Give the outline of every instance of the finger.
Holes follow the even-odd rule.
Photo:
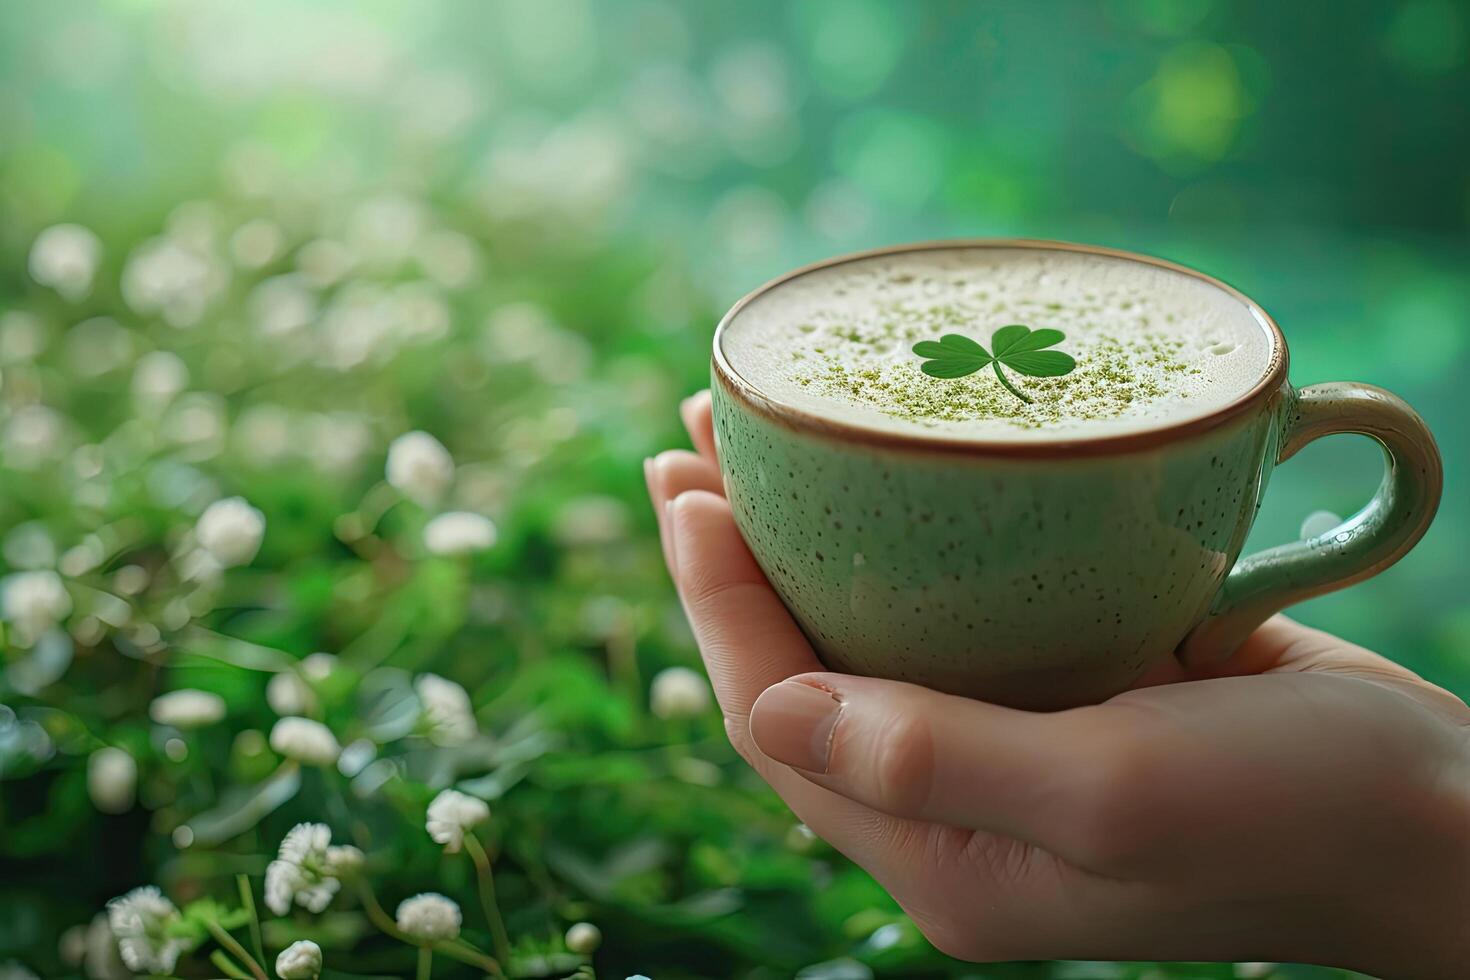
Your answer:
[[[667,503],[688,490],[701,490],[722,494],[723,489],[719,472],[713,464],[697,454],[682,450],[669,450],[645,461],[644,470],[650,498],[658,524],[666,563],[673,575],[670,539],[666,525]]]
[[[680,406],[680,415],[695,447],[703,457],[713,463],[717,458],[713,428],[711,396],[709,390],[703,390],[684,400]]]
[[[764,577],[734,525],[728,502],[713,493],[695,490],[676,496],[669,509],[669,536],[674,545],[677,584],[721,709],[732,744],[814,832],[877,876],[897,881],[914,862],[914,855],[924,853],[933,828],[888,817],[812,783],[756,750],[749,736],[749,711],[761,691],[787,677],[822,668],[806,640]]]
[[[880,811],[899,817],[1002,834],[1068,856],[1074,822],[1102,768],[1096,765],[1113,740],[1102,707],[1051,714],[1025,712],[940,693],[913,684],[823,672],[788,679],[762,692],[752,710],[752,738],[761,752],[798,770],[810,781]]]
[[[765,578],[735,526],[728,502],[713,492],[694,490],[678,494],[669,510],[669,535],[675,546],[676,581],[718,699],[728,719],[744,727],[755,699],[769,686],[794,675],[823,669],[794,620]]]

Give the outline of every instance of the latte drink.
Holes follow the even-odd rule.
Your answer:
[[[1196,277],[1171,269],[1093,253],[1027,248],[956,249],[895,253],[847,262],[803,275],[756,298],[731,319],[721,337],[723,354],[734,373],[771,401],[836,422],[893,435],[989,442],[1072,440],[1140,432],[1210,415],[1258,385],[1272,364],[1270,331],[1247,304]],[[955,333],[971,339],[991,355],[994,331],[1015,324],[1064,335],[1052,348],[1071,357],[1076,367],[1062,376],[1035,377],[999,364],[1011,388],[1001,383],[993,363],[960,378],[935,378],[924,373],[914,345]]]

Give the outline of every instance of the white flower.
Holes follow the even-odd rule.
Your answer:
[[[73,224],[59,224],[46,229],[35,238],[29,257],[29,272],[36,282],[53,288],[69,301],[75,301],[85,297],[90,290],[101,256],[102,245],[97,236],[86,228]]]
[[[215,723],[223,719],[226,713],[226,704],[218,694],[194,689],[180,689],[155,697],[149,707],[149,716],[157,723],[182,729],[197,728]]]
[[[131,808],[134,802],[137,777],[137,766],[133,757],[127,752],[118,748],[109,746],[97,750],[89,756],[87,764],[87,785],[89,796],[98,810],[104,813],[115,814],[124,812]]]
[[[414,687],[422,705],[424,718],[428,725],[430,741],[442,746],[460,745],[472,740],[479,731],[468,693],[459,684],[434,674],[422,674],[414,682]]]
[[[466,512],[448,512],[435,517],[424,527],[424,544],[431,553],[439,555],[452,555],[469,553],[490,548],[496,541],[496,527],[490,520],[478,514]]]
[[[315,703],[315,694],[303,679],[290,669],[274,674],[267,683],[266,692],[266,700],[273,711],[282,716],[299,715],[309,710]]]
[[[461,849],[466,832],[489,818],[490,813],[488,805],[482,800],[452,789],[447,789],[438,794],[427,808],[426,829],[431,839],[444,846],[445,853],[456,853]]]
[[[331,653],[323,652],[317,652],[309,655],[301,660],[299,666],[302,673],[309,680],[320,683],[326,680],[337,667],[337,657]]]
[[[231,253],[237,263],[244,268],[258,268],[267,264],[282,253],[285,237],[280,227],[267,219],[255,218],[243,224],[231,235],[229,243]]]
[[[569,951],[583,955],[590,955],[601,945],[602,935],[599,928],[594,924],[586,922],[578,922],[568,929],[565,936],[566,945]]]
[[[131,253],[123,270],[120,284],[123,297],[130,308],[140,315],[160,314],[170,325],[181,328],[194,326],[199,321],[208,305],[225,285],[227,277],[217,261],[196,243],[188,244],[172,238],[155,238],[142,243]]]
[[[216,501],[206,508],[197,523],[195,531],[199,543],[225,567],[247,564],[254,558],[259,549],[265,528],[264,514],[239,496]]]
[[[650,696],[650,704],[653,714],[660,718],[667,719],[695,717],[708,710],[711,700],[711,693],[706,679],[700,673],[685,667],[670,667],[661,671],[653,678]]]
[[[335,845],[327,848],[326,855],[326,865],[332,875],[340,878],[352,875],[361,870],[365,863],[365,856],[359,848],[351,845]]]
[[[84,962],[85,975],[91,980],[131,980],[132,974],[125,966],[121,959],[118,941],[111,928],[108,913],[97,913],[86,928]]]
[[[447,450],[434,436],[421,431],[413,431],[397,437],[389,446],[385,470],[387,481],[405,495],[421,504],[428,505],[438,501],[454,477],[454,462]]]
[[[275,963],[275,970],[280,980],[311,980],[321,972],[323,961],[321,950],[317,944],[308,940],[301,940],[293,943],[279,954]]]
[[[310,324],[317,314],[317,296],[303,277],[296,275],[281,275],[264,280],[252,289],[247,300],[247,304],[257,329],[269,336],[278,337],[292,333]]]
[[[335,736],[325,725],[310,719],[292,716],[279,719],[271,730],[269,742],[273,750],[286,757],[306,764],[324,766],[334,764],[341,752],[341,748]]]
[[[458,936],[462,919],[459,907],[454,901],[436,893],[423,893],[405,900],[399,905],[396,914],[396,924],[398,929],[410,937],[427,943],[453,939]]]
[[[51,570],[32,570],[11,575],[4,583],[3,602],[4,618],[29,634],[38,634],[55,625],[72,612],[72,601],[59,576]]]
[[[303,823],[295,826],[283,839],[276,859],[268,865],[265,877],[265,904],[275,915],[287,915],[293,902],[314,913],[323,912],[340,887],[337,867],[332,860],[331,831],[327,825],[319,823]]]
[[[107,904],[108,922],[118,942],[119,951],[126,966],[136,973],[171,973],[185,946],[184,939],[166,935],[167,925],[179,919],[178,909],[154,886],[141,886]]]
[[[38,404],[26,404],[14,410],[4,430],[3,443],[4,460],[9,469],[32,470],[48,461],[59,457],[64,449],[63,441],[66,437],[66,423],[61,415],[49,407]]]
[[[135,398],[141,402],[159,404],[167,402],[187,387],[189,380],[189,372],[182,359],[172,352],[159,350],[144,355],[136,362],[132,382],[132,391]]]

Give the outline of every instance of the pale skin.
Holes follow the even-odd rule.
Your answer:
[[[1278,616],[1260,628],[1228,663],[1210,667],[1162,666],[1137,688],[1099,705],[1043,715],[1008,709],[901,683],[827,672],[760,571],[735,527],[717,468],[708,393],[687,400],[680,410],[697,452],[669,450],[645,465],[667,563],[693,628],[734,746],[813,831],[874,875],[938,949],[965,960],[1106,959],[1307,962],[1351,968],[1388,978],[1463,978],[1470,962],[1470,708],[1456,697],[1375,653]]]

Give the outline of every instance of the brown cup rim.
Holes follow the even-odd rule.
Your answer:
[[[1161,258],[1102,246],[1038,239],[979,238],[938,240],[895,245],[844,254],[805,265],[766,282],[738,300],[721,319],[714,333],[712,363],[714,374],[731,396],[762,416],[791,428],[820,436],[886,449],[1007,457],[1055,457],[1114,454],[1146,449],[1193,436],[1224,425],[1272,396],[1286,382],[1288,359],[1286,340],[1277,322],[1258,304],[1233,286],[1189,267]],[[988,248],[1075,252],[1132,261],[1188,275],[1226,293],[1243,304],[1266,329],[1272,346],[1269,366],[1253,387],[1210,414],[1176,423],[1129,433],[1033,442],[947,438],[919,433],[909,434],[890,433],[828,418],[771,399],[738,374],[726,359],[721,345],[726,330],[746,306],[774,289],[807,274],[854,261],[919,252]]]

